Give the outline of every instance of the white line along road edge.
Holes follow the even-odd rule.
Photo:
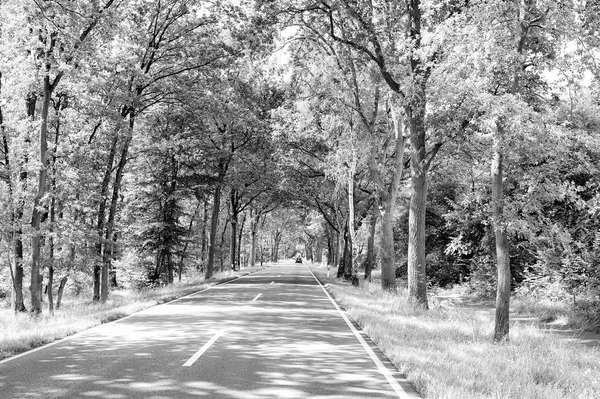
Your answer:
[[[328,292],[322,285],[307,265],[306,267],[330,300],[341,316],[374,362],[381,373],[386,379],[400,399],[411,399],[410,397],[398,383],[388,368],[383,364],[353,325]]]
[[[210,347],[224,332],[225,331],[219,331],[204,345],[187,361],[183,364],[183,367],[189,367],[193,365],[200,356],[206,352]]]

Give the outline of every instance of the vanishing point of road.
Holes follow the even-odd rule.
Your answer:
[[[129,317],[93,328],[52,344],[0,362],[0,397],[4,399],[37,398],[167,399],[208,398],[262,399],[271,398],[299,399],[308,398],[416,398],[420,397],[362,332],[351,323],[305,265],[290,263],[276,265],[231,281],[137,313]]]

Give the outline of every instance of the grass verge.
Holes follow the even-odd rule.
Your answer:
[[[84,293],[75,297],[65,297],[60,309],[52,316],[48,315],[46,308],[41,316],[34,318],[26,314],[14,315],[10,309],[0,309],[0,360],[4,359],[68,336],[100,324],[106,323],[132,314],[147,308],[176,299],[251,271],[259,270],[261,268],[249,268],[239,272],[217,274],[214,279],[207,281],[200,277],[158,288],[137,290],[116,290],[111,293],[108,301],[103,304],[90,302],[91,293]]]
[[[492,341],[493,325],[473,312],[463,309],[434,306],[428,312],[408,302],[405,290],[401,289],[396,293],[383,292],[378,284],[361,281],[361,288],[356,288],[334,278],[327,278],[325,268],[318,265],[312,265],[311,269],[324,282],[330,283],[329,290],[352,317],[425,398],[435,399],[524,398],[530,399],[561,398],[591,399],[600,397],[600,350],[569,342],[547,333],[531,325],[521,324],[511,325],[510,342],[495,345]]]

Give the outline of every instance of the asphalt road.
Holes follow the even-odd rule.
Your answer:
[[[0,363],[0,398],[102,398],[109,399],[132,398],[157,399],[202,398],[416,398],[420,397],[362,333],[355,331],[306,266],[290,263],[275,266],[169,303],[151,308],[115,322],[96,327],[59,342]]]

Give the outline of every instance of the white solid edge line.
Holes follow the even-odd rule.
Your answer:
[[[308,266],[306,267],[337,310],[371,358],[381,373],[386,379],[400,399],[411,399],[408,395],[396,380],[390,371],[381,361],[376,355],[353,325],[328,292],[322,285]]]
[[[255,302],[262,294],[263,293],[259,293],[251,302]]]
[[[210,347],[223,333],[223,331],[219,331],[205,344],[187,361],[183,364],[183,367],[189,367],[193,365],[200,356],[206,352]]]
[[[21,353],[7,358],[0,361],[0,365],[4,364],[22,357],[36,352],[74,338],[78,337],[78,336],[109,324],[120,322],[139,314],[147,310],[172,303],[203,292],[229,283],[245,277],[254,273],[249,273],[230,280],[223,283],[204,288],[168,302],[156,305],[139,311],[119,319],[97,325],[60,339]]]

